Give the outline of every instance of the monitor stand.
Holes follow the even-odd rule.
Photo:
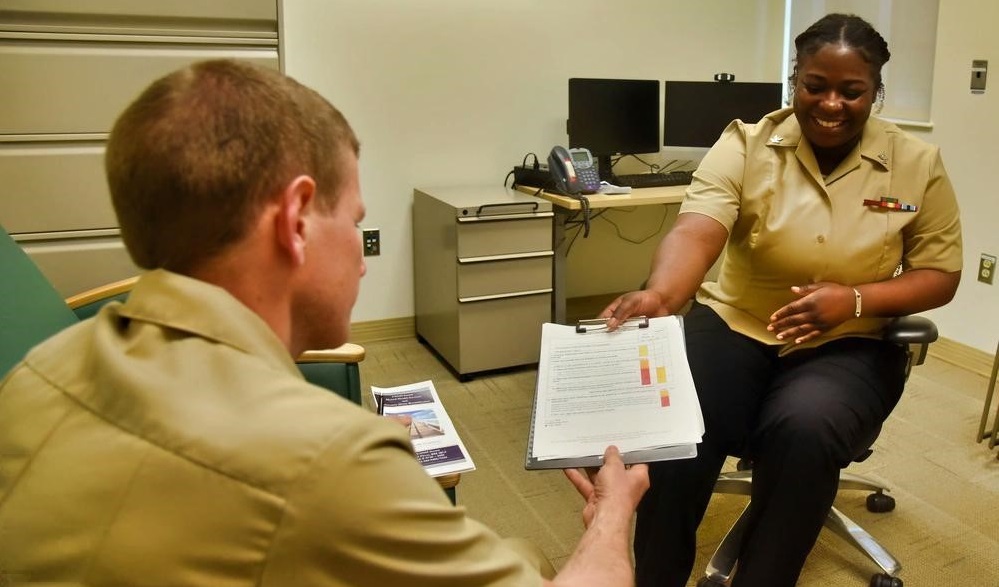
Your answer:
[[[616,185],[615,176],[612,170],[611,155],[601,155],[596,157],[599,174],[600,179]]]

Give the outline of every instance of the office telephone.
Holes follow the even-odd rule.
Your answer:
[[[574,195],[596,193],[600,188],[599,174],[593,157],[589,150],[582,148],[573,148],[567,149],[561,146],[554,146],[548,158],[548,166],[558,190],[568,195]]]

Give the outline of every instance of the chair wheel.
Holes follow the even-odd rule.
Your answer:
[[[879,492],[868,495],[866,502],[866,506],[869,511],[875,513],[882,513],[889,512],[895,509],[896,502],[894,498]]]
[[[696,585],[698,587],[725,587],[725,583],[717,581],[709,577],[703,577],[699,579]]]
[[[879,574],[872,576],[869,586],[871,587],[903,587],[903,581],[899,578],[890,576],[886,574]]]

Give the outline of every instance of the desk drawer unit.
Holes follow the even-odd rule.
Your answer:
[[[415,190],[413,211],[414,267],[417,335],[428,344],[460,375],[537,362],[540,350],[540,328],[543,323],[551,320],[552,279],[552,212],[550,203],[503,188],[471,187]]]

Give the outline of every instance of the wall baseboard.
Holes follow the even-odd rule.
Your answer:
[[[397,318],[351,323],[351,331],[350,342],[361,345],[372,342],[416,337],[415,316],[408,316]],[[567,299],[567,314],[570,321],[593,317],[615,298],[617,294],[607,294],[603,295]]]
[[[941,336],[935,343],[930,345],[929,354],[935,358],[965,369],[987,378],[991,376],[994,357],[988,353]],[[416,337],[414,316],[404,317],[355,323],[352,324],[350,342],[362,345],[373,342]],[[603,295],[568,300],[567,312],[570,322],[577,319],[593,317],[615,297]]]
[[[942,337],[929,346],[928,354],[936,358],[963,368],[987,378],[991,377],[994,357],[988,353],[961,343]]]
[[[416,337],[415,317],[410,315],[405,317],[363,322],[351,323],[351,331],[350,342],[362,345],[373,342]]]

